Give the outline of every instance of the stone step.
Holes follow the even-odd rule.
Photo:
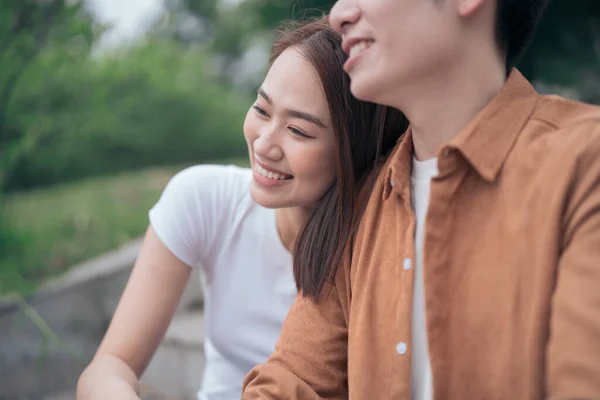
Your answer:
[[[204,321],[202,312],[198,310],[182,310],[175,316],[162,342],[141,379],[141,400],[196,400],[196,396],[201,380],[204,361],[203,343],[204,333]],[[75,400],[75,390],[46,396],[43,400]]]
[[[200,384],[203,370],[204,360],[203,342],[204,336],[204,321],[202,312],[198,310],[186,310],[178,313],[173,320],[162,342],[141,379],[142,383],[156,389],[164,395],[173,396],[174,399],[195,400]],[[160,397],[156,400],[164,398]]]
[[[50,395],[45,397],[44,400],[75,400],[76,396],[75,391],[66,391],[68,392],[59,393]]]
[[[147,385],[142,385],[141,390],[141,400],[187,400],[183,397],[173,396],[167,395],[161,392],[154,388]],[[73,390],[48,396],[43,399],[45,400],[76,400],[76,392]]]

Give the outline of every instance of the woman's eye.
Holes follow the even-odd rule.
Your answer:
[[[261,115],[267,117],[269,116],[267,112],[259,106],[258,105],[254,105],[253,107],[256,112]]]
[[[289,129],[292,133],[293,134],[300,137],[307,138],[314,138],[310,136],[295,128],[291,127],[289,127]]]

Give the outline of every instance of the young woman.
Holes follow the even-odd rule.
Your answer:
[[[138,380],[164,335],[193,267],[201,265],[204,276],[205,332],[205,366],[198,399],[224,400],[239,399],[244,376],[255,365],[265,361],[272,352],[288,310],[297,293],[292,266],[292,252],[295,248],[296,266],[336,262],[340,247],[352,233],[360,181],[375,165],[378,157],[392,147],[408,125],[400,112],[355,100],[350,93],[349,81],[342,68],[346,58],[341,46],[341,37],[330,28],[326,18],[303,25],[287,26],[272,49],[269,71],[246,118],[243,128],[252,169],[229,166],[195,166],[182,171],[171,180],[157,204],[150,212],[150,223],[142,249],[108,331],[94,359],[78,381],[78,399],[137,399],[136,388]]]

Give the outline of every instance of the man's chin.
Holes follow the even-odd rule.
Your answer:
[[[355,77],[351,77],[351,83],[350,87],[352,95],[358,99],[364,101],[378,103],[377,99],[381,97],[381,90],[378,90],[379,85],[375,79],[369,79],[369,76],[362,76],[358,73]]]

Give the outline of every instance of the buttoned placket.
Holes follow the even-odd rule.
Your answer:
[[[403,182],[399,185],[394,180],[394,176],[391,174],[389,183],[391,192],[388,201],[395,201],[395,206],[400,208],[396,214],[397,218],[396,228],[397,232],[397,240],[405,245],[397,247],[404,250],[395,254],[397,267],[396,272],[398,289],[406,294],[410,304],[394,304],[396,319],[396,341],[395,348],[389,350],[394,353],[393,369],[395,372],[407,371],[406,375],[402,376],[396,372],[392,376],[390,399],[410,398],[411,390],[411,346],[412,342],[411,333],[412,306],[414,287],[414,270],[416,218],[412,209],[410,182]]]
[[[459,161],[457,150],[447,147],[442,149],[438,155],[438,174],[431,180],[429,201],[424,230],[423,255],[423,277],[425,301],[425,315],[429,354],[431,366],[434,397],[436,389],[444,392],[444,387],[436,387],[436,376],[435,371],[442,371],[449,366],[445,365],[446,360],[443,356],[444,352],[439,343],[431,342],[431,337],[443,337],[445,328],[447,324],[447,316],[444,309],[432,309],[427,305],[433,303],[427,299],[434,292],[438,304],[448,304],[452,295],[452,288],[448,287],[446,278],[448,261],[448,241],[452,233],[451,206],[452,198],[468,171],[467,167]]]

